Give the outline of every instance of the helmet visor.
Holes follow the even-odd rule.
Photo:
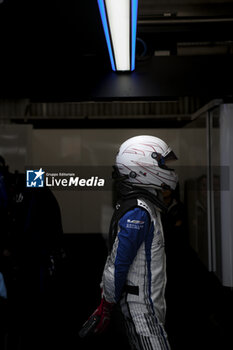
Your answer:
[[[176,161],[178,159],[174,152],[172,151],[168,153],[165,157],[160,157],[162,158],[158,159],[158,163],[159,167],[161,167],[163,169],[167,170],[174,171],[173,165],[173,161]]]
[[[172,151],[168,153],[164,158],[165,161],[173,160],[177,160],[178,159],[174,152]]]

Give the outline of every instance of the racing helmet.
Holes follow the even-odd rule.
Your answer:
[[[178,177],[174,170],[169,168],[165,163],[169,160],[176,160],[177,158],[169,145],[159,138],[147,135],[142,135],[133,137],[127,140],[120,146],[119,151],[116,157],[116,161],[115,166],[121,178],[130,183],[137,186],[150,187],[162,190],[163,189],[175,189],[178,181]]]

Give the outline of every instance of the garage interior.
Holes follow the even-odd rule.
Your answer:
[[[28,167],[69,167],[87,166],[111,168],[118,146],[129,137],[146,133],[167,139],[178,153],[178,172],[180,180],[180,196],[185,207],[187,238],[181,271],[176,271],[179,286],[172,282],[169,292],[167,328],[172,350],[232,348],[233,304],[233,268],[232,181],[230,176],[233,164],[230,148],[233,129],[232,119],[233,91],[233,0],[139,0],[136,51],[136,70],[130,73],[112,73],[101,22],[96,1],[54,1],[0,0],[1,55],[0,100],[0,154],[5,160],[11,174],[23,174]],[[23,236],[21,243],[30,266],[24,277],[8,301],[0,299],[4,317],[1,321],[0,346],[3,350],[52,349],[87,349],[97,347],[104,349],[130,349],[117,318],[105,336],[80,339],[77,331],[98,305],[100,297],[99,283],[107,254],[108,225],[113,208],[111,190],[105,192],[52,191],[59,207],[56,226],[63,257],[54,278],[48,279],[39,291],[38,267],[43,249],[34,246],[35,241]],[[53,243],[54,221],[48,203],[42,203],[43,210],[39,209],[40,219],[34,232]],[[198,182],[204,172],[206,178],[205,219],[197,228],[197,214],[193,204],[200,200]],[[228,227],[229,237],[223,232]],[[213,181],[220,178],[220,184]]]

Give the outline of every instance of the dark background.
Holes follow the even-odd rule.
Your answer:
[[[0,4],[0,99],[27,99],[31,102],[94,101],[138,100],[149,101],[177,99],[184,96],[201,98],[203,105],[217,97],[232,102],[233,84],[232,46],[233,38],[233,1],[165,1],[155,2],[151,0],[139,2],[138,37],[147,45],[145,56],[138,40],[137,45],[136,71],[131,74],[119,74],[111,72],[109,59],[96,1],[52,0],[31,1],[21,0],[3,0]],[[121,330],[113,326],[106,337],[91,339],[78,339],[77,330],[99,303],[100,294],[99,285],[102,270],[107,252],[105,242],[99,233],[94,235],[63,235],[62,244],[66,253],[66,257],[59,269],[55,279],[49,282],[43,295],[38,295],[36,288],[16,303],[7,315],[8,321],[3,320],[3,327],[10,322],[11,349],[72,349],[102,348],[109,349],[128,348]],[[171,312],[168,327],[172,350],[189,349],[224,349],[232,347],[232,292],[221,285],[214,275],[209,273],[192,250],[187,249],[188,259],[184,261],[184,271],[176,271],[182,281],[179,286],[173,285],[171,291],[182,290],[185,297],[179,311]],[[83,127],[98,127],[98,121],[87,120]],[[160,51],[168,51],[170,56],[156,56]],[[67,120],[59,120],[59,126],[67,126]],[[139,119],[137,126],[142,127],[145,120]],[[42,123],[39,118],[36,126],[41,127]],[[29,277],[36,284],[35,275]],[[116,126],[125,126],[122,120]],[[105,120],[110,126],[111,119]],[[48,125],[51,120],[47,117]]]

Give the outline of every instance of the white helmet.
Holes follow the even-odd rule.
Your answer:
[[[135,185],[160,189],[166,188],[175,189],[178,181],[178,177],[173,169],[169,169],[165,164],[165,161],[172,159],[177,159],[177,158],[171,148],[162,140],[154,136],[142,135],[133,137],[127,140],[122,144],[116,157],[116,166],[121,176],[126,176],[128,182]]]

